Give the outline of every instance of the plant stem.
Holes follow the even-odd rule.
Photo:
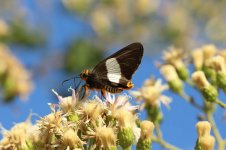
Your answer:
[[[198,109],[202,111],[203,110],[202,106],[195,102],[195,100],[191,97],[186,94],[187,93],[181,92],[179,95],[185,100],[193,106]]]
[[[215,135],[217,143],[218,143],[218,150],[224,150],[225,144],[225,142],[223,140],[217,127],[213,117],[212,114],[213,113],[208,112],[206,113],[208,121],[211,123],[214,135]]]
[[[223,108],[226,108],[226,104],[224,103],[218,99],[216,99],[215,102],[216,103]]]
[[[162,147],[170,150],[179,150],[181,149],[163,140],[161,131],[159,125],[155,125],[157,126],[155,127],[157,136],[152,138],[152,141],[155,142],[159,143]]]

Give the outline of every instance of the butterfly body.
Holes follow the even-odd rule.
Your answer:
[[[119,93],[123,91],[123,90],[127,90],[133,88],[134,86],[131,80],[132,76],[140,64],[143,54],[143,46],[139,43],[132,43],[115,53],[103,60],[98,64],[96,65],[92,71],[88,70],[83,70],[81,74],[80,73],[80,78],[84,80],[86,83],[82,86],[85,90],[84,96],[88,91],[89,90],[97,90],[101,91],[102,95],[105,96],[106,92],[106,91],[112,93]]]

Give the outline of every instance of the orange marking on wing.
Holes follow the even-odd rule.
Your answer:
[[[125,89],[130,89],[134,87],[134,84],[130,81],[129,82],[128,80],[127,85],[128,88]]]

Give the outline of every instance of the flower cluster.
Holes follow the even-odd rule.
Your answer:
[[[23,99],[25,99],[32,89],[32,85],[29,72],[24,68],[24,67],[17,59],[9,50],[7,46],[3,44],[0,44],[0,83],[2,87],[4,90],[4,98],[6,101],[10,100],[16,96],[20,96]]]
[[[39,149],[82,149],[86,148],[93,149],[103,149],[116,150],[119,145],[124,149],[128,149],[137,142],[138,149],[142,150],[146,147],[150,150],[152,133],[154,129],[153,123],[149,121],[144,121],[138,124],[137,123],[137,117],[134,110],[138,109],[138,106],[132,106],[129,102],[129,96],[125,95],[120,95],[117,97],[107,94],[105,102],[95,95],[93,99],[84,101],[79,101],[79,95],[74,90],[70,88],[72,92],[72,96],[67,97],[63,97],[53,90],[53,91],[57,96],[59,100],[59,104],[49,104],[51,109],[51,113],[37,121],[34,125],[31,124],[29,119],[25,122],[17,124],[9,131],[2,129],[3,138],[0,142],[0,149],[6,150],[15,149],[23,150],[26,149],[32,150]]]
[[[188,83],[192,86],[195,85],[199,89],[202,94],[204,99],[208,102],[218,103],[222,107],[226,107],[226,106],[223,102],[218,100],[218,90],[222,90],[226,93],[226,56],[224,50],[219,50],[213,45],[209,44],[193,50],[189,56],[189,54],[185,55],[185,53],[181,50],[176,48],[172,48],[165,52],[163,56],[164,63],[160,66],[160,70],[162,74],[166,80],[171,90],[176,93],[183,97],[188,98],[184,91],[184,83]],[[195,70],[191,70],[191,76],[188,70],[189,66],[188,62],[192,62],[192,66]],[[186,100],[190,102],[194,101],[190,99]]]

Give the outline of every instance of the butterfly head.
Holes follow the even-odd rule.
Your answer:
[[[89,70],[86,69],[84,70],[80,73],[80,78],[85,81],[86,81],[89,75]]]

